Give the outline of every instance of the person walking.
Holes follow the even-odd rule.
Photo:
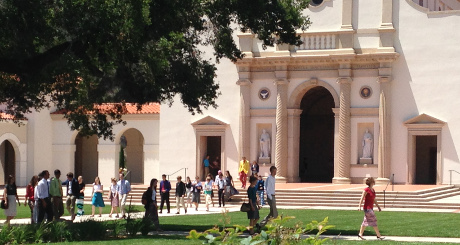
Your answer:
[[[208,154],[204,160],[203,159],[204,172],[204,176],[207,176],[209,173],[210,164],[209,160],[210,156]]]
[[[31,213],[31,224],[33,224],[35,223],[34,214],[35,200],[34,196],[35,188],[38,182],[38,176],[36,175],[34,175],[31,179],[29,183],[26,188],[25,200],[24,204],[25,206],[28,205],[30,209]]]
[[[167,179],[166,181],[166,176],[164,173],[162,176],[162,180],[160,183],[160,198],[161,196],[160,212],[159,212],[161,215],[164,204],[166,201],[167,211],[168,215],[170,212],[170,199],[169,201],[170,195],[171,185],[169,181]]]
[[[62,197],[63,199],[62,183],[60,179],[61,173],[59,169],[56,169],[54,172],[55,177],[51,178],[49,191],[51,198],[53,208],[54,220],[58,221],[64,213],[63,201]]]
[[[77,212],[77,216],[83,216],[84,214],[84,197],[85,193],[84,192],[86,188],[85,187],[85,183],[83,182],[83,178],[82,176],[78,176],[78,180],[79,190],[78,196],[76,200]]]
[[[187,176],[186,179],[186,184],[185,182],[186,189],[186,193],[187,207],[192,207],[192,183],[189,176]]]
[[[278,214],[277,208],[276,205],[275,188],[275,184],[276,182],[275,177],[277,172],[277,168],[275,166],[271,166],[270,169],[270,174],[267,178],[265,182],[265,189],[267,196],[267,200],[268,204],[270,207],[270,211],[268,215],[259,223],[261,224],[256,224],[257,229],[259,230],[267,224],[269,220],[273,218],[277,218]]]
[[[253,161],[253,162],[251,166],[251,175],[253,175],[253,176],[259,173],[259,166],[257,161]]]
[[[226,183],[226,189],[225,194],[227,202],[231,200],[232,193],[234,188],[234,185],[233,178],[229,171],[227,170],[225,175]]]
[[[366,178],[366,185],[369,186],[365,188],[362,194],[359,204],[358,210],[361,211],[362,205],[364,199],[364,204],[363,208],[364,212],[364,217],[358,236],[361,240],[367,240],[363,236],[364,231],[366,226],[371,226],[373,227],[377,237],[377,239],[382,240],[385,238],[380,233],[377,224],[377,220],[373,209],[374,203],[378,208],[380,213],[381,209],[376,199],[376,195],[375,191],[373,187],[375,185],[375,181],[373,177]]]
[[[244,156],[240,162],[238,173],[239,173],[240,180],[242,184],[242,188],[244,189],[246,187],[247,175],[249,171],[249,161],[245,159],[247,158],[245,157]]]
[[[42,173],[43,178],[39,182],[37,186],[37,192],[35,197],[38,198],[38,212],[37,223],[39,223],[43,222],[46,213],[47,217],[47,221],[50,222],[53,220],[53,213],[52,206],[49,194],[49,184],[48,180],[50,176],[49,172],[45,169]]]
[[[212,196],[211,198],[213,185],[212,182],[211,177],[207,177],[204,186],[204,193],[205,197],[206,211],[209,211],[209,207],[212,203]]]
[[[66,186],[66,197],[67,195],[66,202],[66,208],[68,212],[69,212],[71,216],[71,220],[75,220],[75,209],[76,201],[79,196],[80,192],[80,187],[78,181],[74,176],[72,172],[70,172],[66,174],[67,180],[63,182],[62,181],[62,185]]]
[[[125,212],[125,208],[127,196],[131,190],[131,187],[129,181],[128,181],[123,178],[125,177],[124,173],[120,173],[119,176],[119,180],[117,183],[118,188],[119,192],[120,203],[121,217],[124,218],[126,217]]]
[[[17,215],[17,211],[16,200],[17,202],[20,207],[20,203],[19,198],[17,194],[17,188],[15,183],[15,179],[12,175],[8,175],[6,183],[4,188],[3,195],[3,199],[5,203],[5,207],[7,207],[4,211],[6,218],[7,216],[5,224],[9,226],[11,220]]]
[[[93,185],[92,196],[92,212],[91,217],[94,217],[96,207],[99,207],[99,217],[103,216],[102,215],[102,208],[105,207],[105,206],[102,195],[103,193],[103,186],[100,181],[100,178],[97,176],[94,181]]]
[[[186,193],[186,187],[184,182],[182,182],[182,178],[183,177],[179,176],[177,178],[175,194],[176,200],[177,210],[176,214],[180,214],[180,210],[181,204],[184,209],[185,213],[187,213],[187,207],[184,202],[184,200]]]
[[[257,194],[260,200],[260,205],[263,206],[265,205],[264,194],[265,194],[264,189],[264,185],[265,183],[261,175],[259,175],[258,178],[257,185],[256,183],[257,190]]]
[[[215,183],[216,188],[217,186],[218,191],[218,195],[219,207],[225,207],[225,196],[226,180],[223,175],[220,169],[218,172],[217,178],[218,177]]]
[[[111,218],[114,211],[116,214],[115,218],[119,218],[118,210],[119,202],[119,193],[116,179],[115,178],[111,178],[111,183],[110,190],[108,194],[108,199],[112,200],[111,201],[111,211],[109,215]]]
[[[250,236],[255,234],[254,229],[259,219],[259,206],[257,202],[257,193],[256,195],[257,187],[256,189],[257,178],[254,176],[250,176],[249,181],[250,185],[248,189],[247,190],[247,194],[249,202],[251,209],[247,212],[247,216],[250,221],[249,224],[249,232]]]
[[[145,213],[144,217],[147,218],[151,219],[157,231],[162,231],[160,227],[159,221],[158,210],[156,199],[156,197],[157,189],[156,191],[158,180],[154,178],[150,180],[150,185],[147,190],[143,193],[142,198],[142,205],[143,203],[145,209]]]
[[[195,205],[195,210],[198,211],[198,207],[200,202],[200,196],[202,188],[202,184],[200,180],[199,176],[196,176],[194,181],[192,183],[192,190],[193,194],[192,201]]]

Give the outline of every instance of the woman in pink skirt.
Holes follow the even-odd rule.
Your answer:
[[[115,218],[119,218],[118,210],[119,204],[119,196],[118,192],[119,192],[118,188],[117,181],[115,178],[111,178],[111,184],[110,189],[108,195],[108,199],[112,200],[111,201],[111,211],[109,215],[111,218],[114,211],[116,214]]]
[[[363,240],[367,240],[362,236],[366,226],[372,226],[376,233],[377,239],[381,240],[385,239],[380,234],[377,224],[377,220],[373,208],[374,202],[380,212],[381,209],[375,198],[376,196],[375,191],[372,187],[375,185],[375,181],[373,177],[371,177],[366,179],[366,184],[368,187],[364,189],[362,196],[360,200],[358,210],[361,211],[361,207],[364,199],[364,208],[363,206],[365,216],[360,229],[358,237]]]

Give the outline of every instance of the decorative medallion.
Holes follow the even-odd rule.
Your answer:
[[[365,86],[361,87],[360,91],[360,95],[363,99],[367,99],[371,97],[372,95],[372,89],[368,86]]]
[[[260,99],[263,100],[267,100],[270,96],[270,90],[267,88],[262,88],[260,89],[258,94]]]

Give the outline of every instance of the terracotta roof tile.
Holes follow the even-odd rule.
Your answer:
[[[13,115],[2,112],[0,112],[0,119],[7,120],[16,120],[17,118],[16,119]],[[20,120],[28,120],[25,118],[20,118],[22,119],[18,119]]]
[[[131,103],[127,103],[125,104],[126,108],[126,114],[159,114],[160,112],[160,104],[158,103],[150,103],[143,105],[142,106],[140,110],[138,110],[137,105],[138,104]],[[95,105],[95,107],[101,110],[108,110],[113,106],[117,104],[106,103],[108,104],[105,104]],[[66,110],[62,109],[51,113],[52,114],[65,114]]]

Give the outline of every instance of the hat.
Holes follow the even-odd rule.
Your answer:
[[[220,170],[218,170],[218,173],[222,173],[222,171]]]

